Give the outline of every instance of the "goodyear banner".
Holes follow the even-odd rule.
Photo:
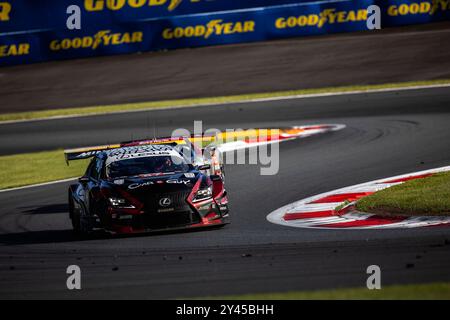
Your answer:
[[[367,30],[367,8],[374,4],[381,8],[381,28],[412,24],[418,24],[446,20],[450,19],[450,0],[188,0],[0,0],[0,66],[64,59],[200,46],[267,40],[280,38]],[[66,26],[66,21],[69,16],[66,11],[70,5],[76,5],[80,8],[81,30],[69,30]]]

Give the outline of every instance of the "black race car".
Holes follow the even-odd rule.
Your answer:
[[[228,222],[228,200],[221,175],[211,174],[210,165],[204,161],[186,140],[171,139],[78,149],[66,150],[66,160],[72,160],[93,157],[84,175],[74,184],[69,187],[68,197],[70,217],[75,233],[84,234],[100,229],[113,233],[137,233],[142,232],[224,225]],[[186,147],[190,156],[186,157]]]

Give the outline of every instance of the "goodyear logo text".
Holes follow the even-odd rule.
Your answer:
[[[120,33],[111,33],[111,30],[102,30],[91,36],[68,38],[61,40],[55,40],[51,41],[50,46],[51,51],[58,51],[63,50],[85,48],[90,48],[94,50],[101,46],[110,46],[133,43],[138,43],[143,41],[143,34],[141,31]]]
[[[12,7],[10,3],[6,2],[0,2],[0,21],[9,21],[10,19],[10,14]]]
[[[388,7],[388,16],[401,16],[423,14],[428,14],[432,15],[440,11],[445,11],[450,10],[450,0],[433,0],[430,2],[415,2],[406,4],[396,5],[392,5]]]
[[[251,20],[247,21],[231,22],[225,22],[222,19],[210,20],[206,25],[200,25],[183,27],[169,28],[165,29],[162,35],[164,39],[168,40],[173,39],[186,38],[199,37],[207,39],[214,35],[218,36],[234,34],[254,32],[255,28],[255,22]]]
[[[15,56],[28,55],[30,52],[30,44],[28,43],[18,43],[20,44],[1,45],[0,43],[0,58],[3,57]]]
[[[150,7],[160,6],[167,5],[169,11],[175,10],[180,4],[183,0],[84,0],[84,6],[86,11],[101,11],[106,10],[117,11],[127,7],[132,8],[141,8],[145,6]]]
[[[347,22],[364,21],[367,19],[367,9],[354,10],[346,11],[337,11],[333,8],[323,10],[320,14],[300,15],[301,16],[282,17],[278,18],[275,23],[275,27],[278,29],[282,29],[299,27],[314,26],[321,28],[326,24],[345,23]]]

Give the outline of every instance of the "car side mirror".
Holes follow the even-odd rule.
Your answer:
[[[212,167],[208,164],[204,164],[199,166],[196,168],[199,170],[208,170]]]
[[[89,180],[89,177],[85,176],[81,177],[78,179],[79,182],[84,184],[85,183],[89,182],[90,178]]]

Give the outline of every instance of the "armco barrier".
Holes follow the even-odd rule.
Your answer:
[[[450,19],[450,0],[274,0],[242,0],[238,1],[222,0],[42,0],[0,0],[0,66],[44,61],[167,49],[257,41],[290,37],[366,30],[367,7],[373,4],[380,6],[382,17],[382,27],[427,23]],[[66,7],[72,4],[80,5],[81,10],[81,30],[67,30],[66,25]]]

